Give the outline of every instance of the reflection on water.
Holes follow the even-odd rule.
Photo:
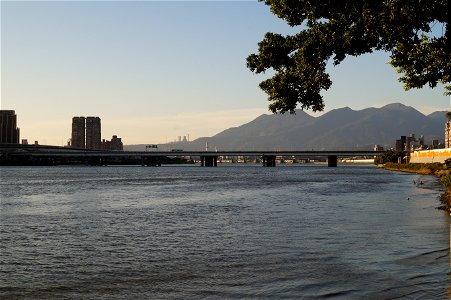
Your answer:
[[[214,168],[180,167],[147,168],[139,167],[67,167],[39,168],[9,167],[1,169],[0,254],[0,298],[94,298],[98,299],[151,298],[344,298],[366,298],[375,299],[408,298],[442,299],[450,296],[449,217],[442,211],[437,210],[440,187],[435,177],[422,176],[384,171],[371,166],[342,166],[335,168],[311,165],[269,168],[228,166]],[[416,186],[412,181],[422,180],[424,185]]]

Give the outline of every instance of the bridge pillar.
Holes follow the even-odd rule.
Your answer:
[[[275,167],[276,165],[276,156],[264,156],[262,157],[263,167]]]
[[[338,160],[336,155],[329,155],[328,158],[328,167],[337,167],[337,162]]]
[[[218,156],[201,156],[201,167],[215,167],[217,166],[217,162]]]
[[[207,156],[209,157],[205,157],[205,167],[213,167],[214,163],[213,161],[213,157]]]

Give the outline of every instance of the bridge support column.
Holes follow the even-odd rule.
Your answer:
[[[218,156],[201,156],[201,167],[215,167],[217,166],[217,162]]]
[[[337,167],[337,163],[338,159],[336,155],[329,155],[328,158],[328,167]]]
[[[262,157],[263,167],[275,167],[276,165],[276,156],[264,156]]]

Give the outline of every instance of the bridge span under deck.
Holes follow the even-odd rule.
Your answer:
[[[75,149],[62,147],[44,146],[39,146],[5,145],[0,145],[0,162],[13,158],[32,161],[39,160],[66,159],[79,159],[85,161],[89,165],[108,165],[108,161],[114,159],[140,159],[142,165],[156,166],[161,165],[162,158],[186,157],[193,158],[200,161],[200,166],[211,167],[217,167],[219,157],[255,157],[261,159],[263,167],[276,167],[276,157],[291,157],[301,159],[307,159],[323,157],[327,157],[328,167],[337,167],[338,158],[361,157],[373,157],[379,155],[382,151],[310,151],[209,151],[104,151],[97,151],[82,149]]]

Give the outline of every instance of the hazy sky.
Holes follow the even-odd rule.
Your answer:
[[[257,51],[257,44],[267,31],[287,33],[296,31],[271,13],[268,6],[256,1],[142,1],[136,2],[108,1],[55,1],[45,2],[1,1],[1,109],[16,109],[21,136],[31,141],[38,140],[42,144],[64,145],[71,134],[71,120],[73,116],[99,116],[102,120],[102,138],[110,139],[113,134],[123,138],[124,144],[169,142],[188,133],[191,139],[213,135],[227,128],[248,122],[263,113],[267,113],[267,98],[257,84],[267,76],[253,74],[246,67],[246,56]],[[339,67],[330,68],[333,86],[325,95],[326,110],[347,106],[357,109],[397,102],[412,106],[424,113],[449,109],[450,98],[443,96],[443,88],[417,90],[405,92],[394,69],[387,64],[387,53],[374,53],[356,58],[348,58]]]

